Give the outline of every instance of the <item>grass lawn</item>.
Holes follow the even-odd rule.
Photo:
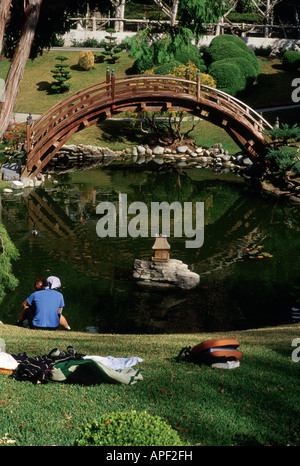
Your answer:
[[[95,51],[95,66],[93,71],[82,71],[77,67],[80,51],[66,51],[50,50],[33,60],[28,60],[19,95],[16,103],[15,112],[40,114],[44,112],[68,94],[53,94],[49,92],[51,83],[54,82],[51,71],[56,63],[56,56],[63,55],[69,58],[65,63],[69,64],[72,77],[70,81],[71,85],[70,94],[90,85],[94,83],[105,81],[107,63],[103,61],[101,52]],[[126,53],[120,53],[121,57],[120,62],[113,65],[109,65],[111,70],[113,67],[117,76],[121,76],[125,75],[126,70],[132,66],[133,62]],[[4,60],[0,62],[0,78],[5,78],[8,70],[8,62]]]
[[[294,78],[299,77],[299,73],[284,70],[281,63],[281,60],[276,58],[271,59],[269,58],[259,58],[260,68],[260,72],[254,84],[246,95],[240,98],[255,109],[272,107],[293,105],[295,104],[292,100],[291,96],[294,89],[292,86],[292,82]]]
[[[90,387],[57,383],[35,384],[15,380],[4,374],[0,374],[0,442],[4,444],[10,439],[16,445],[37,446],[48,445],[72,445],[83,425],[93,420],[102,413],[117,411],[146,411],[150,414],[159,415],[178,431],[185,444],[209,446],[234,445],[264,445],[300,445],[299,412],[300,391],[299,384],[299,362],[294,362],[291,357],[293,349],[292,341],[299,336],[300,325],[294,324],[273,328],[231,332],[225,334],[125,335],[94,334],[58,331],[54,332],[37,331],[6,325],[0,325],[0,337],[6,341],[6,353],[15,354],[26,352],[28,356],[44,355],[56,347],[64,351],[69,344],[83,354],[120,357],[139,356],[144,360],[139,366],[143,371],[144,380],[132,386],[103,384]],[[176,363],[174,359],[183,347],[197,344],[203,340],[222,336],[237,338],[243,353],[239,368],[229,370],[217,369],[185,362]]]

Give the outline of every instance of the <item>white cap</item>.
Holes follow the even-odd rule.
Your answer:
[[[61,287],[61,283],[59,278],[54,276],[49,276],[47,279],[47,284],[49,285],[50,289],[55,289]]]

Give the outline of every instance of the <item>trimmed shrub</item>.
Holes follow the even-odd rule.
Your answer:
[[[217,88],[229,93],[235,95],[239,92],[243,91],[252,85],[258,74],[259,70],[259,64],[257,59],[253,50],[246,45],[243,40],[238,37],[230,35],[221,35],[216,37],[211,41],[210,45],[205,51],[203,55],[205,62],[208,67],[208,73],[214,77],[217,83]],[[232,66],[233,71],[229,70]]]
[[[225,59],[226,58],[230,59],[233,58],[244,58],[248,60],[252,65],[256,72],[256,77],[259,71],[259,63],[257,59],[253,50],[246,46],[246,45],[240,38],[241,44],[235,43],[227,40],[216,42],[215,43],[214,38],[210,45],[204,53],[204,59],[207,66],[209,66],[212,62]],[[215,38],[223,37],[224,36],[219,36]]]
[[[154,74],[159,75],[171,75],[175,74],[173,72],[174,68],[180,66],[181,64],[180,62],[176,61],[170,61],[172,62],[165,63],[154,67]],[[186,70],[186,65],[185,68]]]
[[[240,69],[242,78],[245,80],[245,86],[246,88],[253,84],[253,83],[257,76],[257,73],[255,68],[252,62],[245,57],[240,57],[238,58],[234,58],[230,59],[230,63],[236,64]]]
[[[282,62],[283,66],[286,70],[293,71],[297,71],[298,68],[300,68],[300,52],[294,51],[286,51],[283,55]]]
[[[94,65],[95,59],[94,54],[90,51],[82,51],[79,56],[78,65],[82,70],[87,71],[94,69]]]
[[[244,56],[245,52],[239,47],[233,44],[226,43],[224,44],[220,44],[212,45],[208,47],[204,54],[205,59],[205,63],[209,66],[213,62],[227,58],[239,58]]]
[[[133,412],[121,412],[105,414],[101,415],[98,420],[94,420],[91,424],[87,424],[83,429],[80,436],[75,442],[75,446],[181,446],[185,445],[181,440],[177,432],[159,417],[142,412]]]
[[[204,62],[204,61],[199,52],[199,50],[195,45],[189,44],[188,45],[184,45],[179,48],[175,51],[174,56],[175,60],[183,64],[183,65],[187,65],[188,61],[194,63],[197,68],[202,72],[206,72],[207,68]]]
[[[58,82],[51,85],[51,87],[52,91],[56,93],[62,93],[68,91],[71,86],[71,84],[66,82],[67,81],[71,78],[70,70],[66,70],[69,66],[70,65],[63,63],[68,60],[68,58],[64,56],[61,55],[56,57],[56,58],[60,63],[54,65],[54,69],[51,70],[53,78]]]
[[[208,73],[214,78],[216,82],[217,88],[225,92],[234,96],[240,91],[244,89],[246,84],[239,66],[235,63],[229,60],[225,59],[226,60],[220,60],[212,63],[208,69]]]
[[[223,45],[226,43],[234,44],[244,50],[248,50],[248,47],[242,39],[236,36],[229,34],[224,34],[217,36],[210,42],[210,46],[219,45]]]

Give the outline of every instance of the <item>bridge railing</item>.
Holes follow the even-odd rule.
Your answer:
[[[117,78],[115,81],[115,96],[120,97],[122,93],[122,89],[126,85],[126,90],[131,89],[131,93],[144,93],[144,91],[152,91],[156,95],[165,93],[177,95],[182,94],[195,100],[205,99],[214,102],[219,106],[225,110],[232,111],[240,116],[245,118],[253,125],[254,129],[262,132],[266,132],[272,129],[272,125],[257,112],[245,103],[234,97],[220,90],[201,84],[201,73],[197,81],[192,81],[185,79],[167,76],[149,75],[132,75],[126,78]],[[136,88],[131,87],[135,84]]]
[[[209,102],[218,109],[247,121],[255,131],[264,133],[273,128],[260,114],[241,101],[217,89],[201,84],[201,75],[197,76],[197,81],[192,81],[187,78],[185,79],[167,76],[149,75],[133,75],[123,78],[115,78],[114,73],[110,74],[108,69],[105,82],[95,84],[76,92],[59,102],[37,120],[34,124],[30,139],[31,146],[28,152],[28,163],[33,159],[47,140],[50,148],[52,139],[59,129],[65,127],[68,123],[77,119],[88,112],[97,111],[97,109],[113,106],[114,102],[129,101],[142,95],[145,101],[158,98],[166,102],[170,101],[174,97],[182,97],[201,103]]]

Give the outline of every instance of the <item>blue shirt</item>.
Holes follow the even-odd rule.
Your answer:
[[[59,317],[58,313],[59,309],[64,306],[64,299],[62,294],[58,291],[49,289],[35,291],[27,298],[27,302],[31,307],[34,303],[36,310],[35,315],[32,322],[34,326],[41,327],[45,327],[54,328],[58,327],[59,323]]]

